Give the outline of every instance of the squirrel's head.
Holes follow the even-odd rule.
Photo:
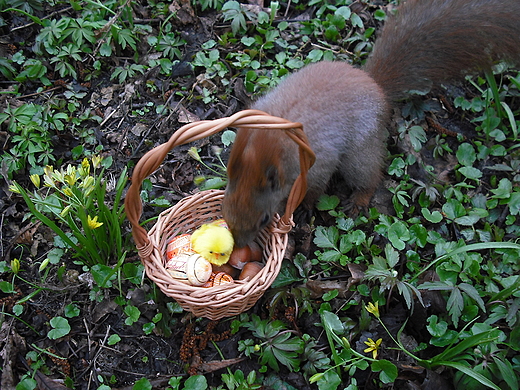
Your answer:
[[[288,195],[285,191],[285,177],[281,162],[282,148],[275,138],[281,133],[267,130],[239,129],[229,159],[227,168],[228,182],[222,206],[223,215],[232,233],[237,247],[242,247],[253,241],[258,234],[270,221],[284,199]]]

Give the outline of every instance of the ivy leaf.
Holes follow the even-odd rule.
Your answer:
[[[317,383],[319,390],[337,390],[337,389],[341,382],[341,379],[335,370],[329,370],[322,374],[319,378],[317,382]]]
[[[234,141],[236,137],[236,133],[235,132],[230,130],[227,130],[222,133],[221,140],[224,145],[226,147],[232,144]],[[253,39],[254,41],[254,38],[250,38]]]
[[[410,233],[407,227],[404,223],[400,221],[396,221],[389,227],[388,232],[388,238],[394,247],[398,250],[405,250],[405,241],[408,241],[410,238]]]
[[[477,181],[483,176],[482,172],[478,169],[473,167],[463,167],[459,169],[460,173],[469,179],[472,179]]]
[[[519,215],[520,213],[520,192],[514,192],[511,196],[511,197],[508,203],[509,207],[510,214],[513,215]]]
[[[439,223],[442,219],[443,218],[441,213],[440,212],[435,210],[436,211],[430,212],[427,208],[423,208],[422,207],[421,212],[424,218],[428,221],[432,223]]]
[[[136,307],[132,305],[127,305],[124,309],[124,313],[129,317],[125,319],[125,324],[127,325],[131,325],[135,322],[138,321],[141,313],[139,309]]]
[[[459,147],[456,153],[456,156],[460,164],[464,166],[469,167],[473,165],[473,164],[476,160],[476,155],[474,147],[470,144],[468,143],[464,143],[459,146]]]
[[[132,388],[132,390],[152,390],[152,386],[150,382],[147,378],[141,378],[135,382]]]
[[[66,319],[62,317],[59,316],[55,317],[50,320],[50,324],[53,328],[48,332],[47,337],[54,340],[63,337],[68,334],[71,330],[71,328],[69,324],[67,319]]]
[[[205,390],[208,388],[207,379],[202,375],[193,375],[195,376],[191,376],[185,381],[184,385],[184,389],[197,390]]]
[[[395,381],[397,377],[398,373],[397,367],[392,363],[387,360],[384,359],[373,362],[371,365],[372,372],[377,372],[381,371],[379,376],[380,380],[384,383],[391,383]]]
[[[114,345],[121,341],[121,337],[117,334],[113,334],[108,338],[107,343],[109,346]]]
[[[74,304],[69,304],[65,306],[64,313],[66,317],[71,318],[76,317],[80,314],[80,310],[78,306]]]

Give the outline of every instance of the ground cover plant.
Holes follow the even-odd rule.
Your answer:
[[[390,127],[385,180],[368,211],[353,220],[340,207],[347,196],[342,180],[334,180],[309,219],[302,220],[294,229],[279,277],[252,309],[238,316],[217,321],[193,318],[159,290],[144,274],[124,218],[122,200],[133,165],[147,150],[166,141],[175,129],[194,120],[221,118],[239,110],[291,72],[318,60],[343,60],[360,66],[369,54],[376,34],[396,2],[378,1],[361,2],[316,0],[246,4],[231,0],[202,0],[165,2],[132,0],[86,1],[0,0],[0,137],[2,144],[0,279],[0,388],[5,389],[299,389],[482,389],[518,389],[520,373],[520,246],[517,242],[520,228],[519,72],[503,63],[487,74],[471,76],[462,84],[437,89],[397,104]],[[160,212],[196,190],[225,187],[224,168],[234,133],[230,131],[174,150],[163,164],[143,185],[144,218],[148,227]]]

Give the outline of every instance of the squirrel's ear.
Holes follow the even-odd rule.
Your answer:
[[[280,179],[280,175],[279,171],[277,167],[273,165],[270,165],[266,170],[265,174],[266,176],[266,188],[268,188],[272,191],[276,191],[280,190],[281,186]]]

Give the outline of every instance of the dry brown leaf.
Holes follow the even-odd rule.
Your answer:
[[[234,364],[236,364],[246,359],[244,358],[234,358],[232,359],[228,359],[219,361],[201,362],[199,367],[198,365],[197,370],[197,371],[201,373],[201,374],[213,372],[230,366]]]
[[[306,286],[311,293],[311,298],[319,298],[323,296],[327,292],[334,290],[338,290],[338,297],[345,298],[348,292],[349,283],[345,281],[329,280],[324,281],[320,280],[310,280],[306,282]]]
[[[3,362],[3,366],[0,381],[0,389],[14,389],[16,386],[14,378],[13,369],[18,355],[25,356],[26,346],[25,341],[15,330],[10,321],[4,321],[0,330],[0,347],[2,342],[5,343],[0,351],[0,357]]]

